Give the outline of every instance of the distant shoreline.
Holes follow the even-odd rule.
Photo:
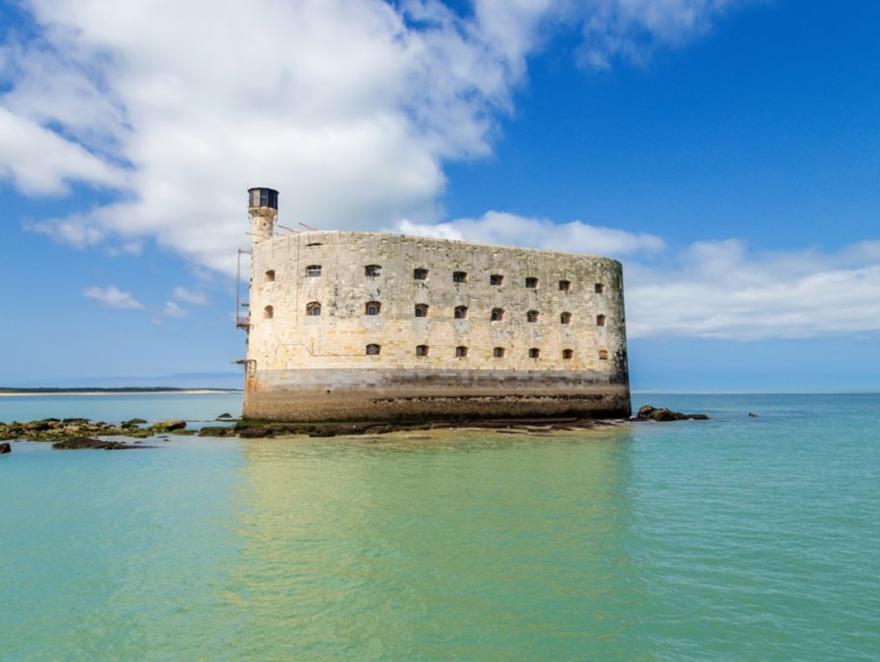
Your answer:
[[[55,396],[97,396],[120,395],[160,395],[164,394],[185,395],[220,394],[227,394],[242,393],[239,389],[204,388],[200,389],[154,388],[109,388],[105,389],[97,388],[66,389],[60,388],[10,389],[6,390],[0,389],[0,397]]]

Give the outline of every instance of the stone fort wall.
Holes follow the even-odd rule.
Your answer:
[[[563,416],[568,415],[622,416],[630,413],[621,264],[605,258],[377,233],[325,232],[292,233],[253,243],[245,405],[246,417],[302,421]]]

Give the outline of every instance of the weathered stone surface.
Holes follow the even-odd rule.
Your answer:
[[[445,419],[546,416],[628,417],[630,413],[621,264],[606,258],[372,233],[305,232],[267,239],[264,232],[254,246],[245,406],[246,417],[291,421]],[[372,301],[381,303],[379,315],[365,315],[365,304]],[[320,303],[320,315],[306,315],[307,304]],[[365,265],[380,265],[379,275],[367,277]],[[415,305],[427,305],[427,315],[415,318]],[[467,272],[466,282],[452,282],[455,271]],[[367,344],[380,345],[379,355],[366,355]],[[454,308],[467,307],[465,319],[455,319]],[[490,273],[503,276],[502,285],[491,285]],[[426,279],[414,279],[416,268],[428,270]],[[307,267],[319,265],[321,275],[308,275]],[[418,344],[429,348],[426,356],[415,355]],[[495,308],[504,310],[502,319],[491,319]],[[456,357],[458,346],[469,348],[466,356]],[[537,322],[528,321],[528,311],[538,311]],[[526,278],[537,278],[537,287],[526,287]],[[528,355],[531,347],[541,350],[537,358]],[[494,356],[494,347],[504,348],[503,357]]]
[[[12,452],[11,445],[7,442],[3,442],[5,443],[0,443],[0,455],[4,454],[8,454]]]

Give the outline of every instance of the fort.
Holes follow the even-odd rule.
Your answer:
[[[278,194],[274,189],[256,188],[249,191],[252,248],[248,314],[236,319],[247,332],[244,414],[247,418],[305,422],[459,420],[492,418],[627,417],[630,411],[622,268],[618,261],[601,257],[370,232],[324,231],[277,232]]]

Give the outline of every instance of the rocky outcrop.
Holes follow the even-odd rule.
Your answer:
[[[136,445],[115,441],[109,441],[85,437],[75,437],[53,443],[53,449],[67,450],[76,449],[92,449],[115,450],[131,449],[152,448],[151,446]]]
[[[154,432],[167,432],[179,430],[186,428],[186,421],[177,419],[178,420],[172,420],[160,421],[152,425],[151,427]]]
[[[640,408],[633,420],[644,421],[669,422],[673,421],[690,420],[709,420],[708,416],[704,414],[687,414],[673,411],[667,408],[656,408],[650,405],[645,405]]]
[[[5,443],[0,443],[0,455],[4,454],[8,454],[11,453],[11,445],[7,442],[3,442]]]
[[[83,418],[72,418],[64,419],[51,418],[28,422],[0,423],[0,441],[11,440],[54,442],[77,438],[92,438],[116,436],[143,438],[168,432],[176,434],[195,434],[195,431],[186,430],[187,423],[183,420],[172,420],[159,422],[152,426],[142,426],[146,419],[130,419],[118,425],[101,421],[93,421]]]

